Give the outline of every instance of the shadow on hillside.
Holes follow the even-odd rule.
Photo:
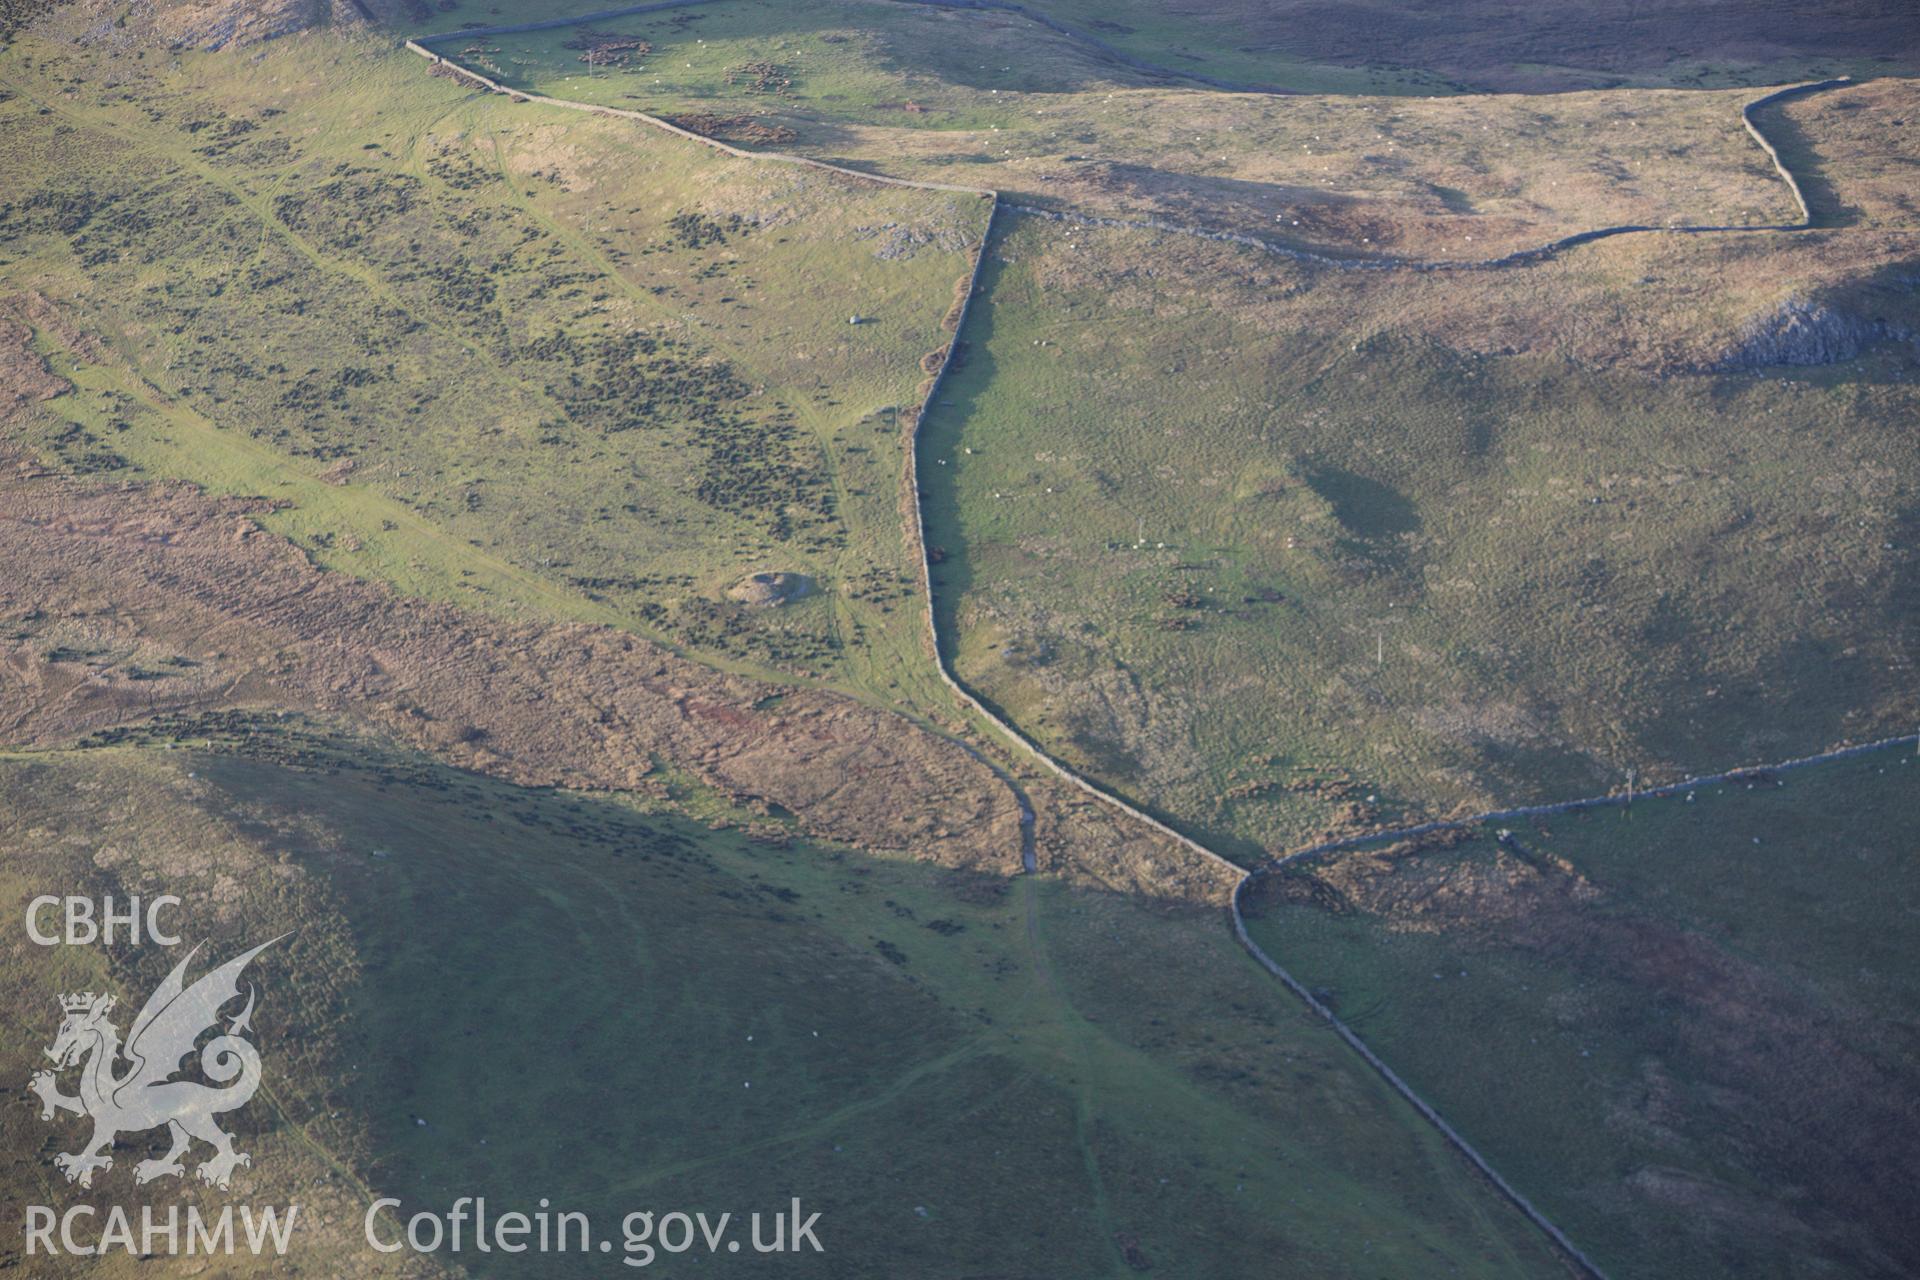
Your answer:
[[[1836,228],[1857,225],[1861,220],[1861,211],[1846,201],[1827,175],[1814,140],[1785,109],[1792,99],[1757,109],[1753,114],[1755,123],[1774,145],[1787,168],[1794,174],[1808,205],[1813,227]]]

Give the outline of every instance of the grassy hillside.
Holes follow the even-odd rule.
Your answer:
[[[217,952],[287,929],[258,1023],[278,1073],[249,1118],[247,1194],[312,1204],[303,1267],[370,1275],[357,1217],[372,1194],[437,1208],[464,1194],[589,1211],[818,1209],[828,1253],[789,1261],[796,1275],[1552,1276],[1563,1266],[1412,1112],[1232,945],[1195,858],[965,730],[928,654],[905,464],[929,377],[959,345],[918,441],[939,633],[960,676],[1054,754],[1250,864],[1307,838],[1790,755],[1914,725],[1917,262],[1898,164],[1910,87],[1879,82],[1792,104],[1770,118],[1818,213],[1817,233],[1618,238],[1513,271],[1344,270],[1193,235],[1003,214],[963,334],[955,331],[988,203],[724,155],[643,125],[489,94],[347,23],[220,55],[169,47],[93,3],[0,49],[0,459],[19,510],[0,532],[29,568],[0,583],[12,744],[87,747],[0,756],[0,910],[47,889],[181,894]],[[1904,764],[1888,758],[1797,777],[1776,793],[1701,796],[1450,847],[1360,856],[1284,880],[1255,927],[1588,1248],[1622,1273],[1910,1272],[1911,1112]],[[1015,14],[841,0],[818,6],[734,1],[441,48],[519,88],[665,113],[717,138],[1006,191],[1017,205],[1247,231],[1346,255],[1479,259],[1606,222],[1772,224],[1793,216],[1784,188],[1737,122],[1745,82],[1858,67],[1882,19],[1819,40],[1773,9],[1738,49],[1686,43],[1662,17],[1617,51],[1565,47],[1559,10],[1467,50],[1418,8],[1330,45],[1320,10],[1275,36],[1268,11],[1035,3],[1139,56],[1326,91],[1323,97],[1229,95],[1145,69]],[[49,952],[11,935],[0,1071],[25,1078],[63,987],[143,993],[168,966],[157,952]],[[24,1105],[6,1115],[7,1189],[63,1204],[53,1136]],[[595,4],[400,7],[407,31],[596,8]],[[1558,97],[1422,96],[1471,85],[1592,88]],[[174,4],[154,31],[221,32],[220,13]]]
[[[324,565],[510,613],[589,618],[643,628],[726,665],[861,686],[891,700],[919,651],[911,610],[899,610],[913,567],[900,524],[900,407],[917,403],[921,356],[950,340],[940,323],[986,221],[980,203],[735,161],[640,126],[473,96],[405,54],[368,42],[310,36],[273,43],[256,59],[79,49],[20,40],[0,61],[8,170],[31,177],[7,193],[0,281],[19,296],[41,352],[87,393],[51,405],[45,432],[100,469],[187,478],[227,491],[287,498],[277,524]],[[784,610],[737,604],[729,589],[757,570],[804,573],[814,590]]]
[[[995,241],[964,364],[926,425],[929,539],[944,551],[935,593],[960,674],[1066,759],[1253,858],[1331,827],[1389,824],[1401,816],[1599,792],[1625,782],[1781,757],[1910,725],[1916,474],[1902,425],[1919,410],[1909,347],[1872,343],[1867,316],[1911,313],[1897,238],[1849,251],[1836,239],[1788,257],[1782,243],[1620,240],[1519,272],[1388,276],[1303,269],[1248,251],[1169,237],[1014,220]],[[1891,279],[1880,291],[1832,287],[1835,334],[1859,316],[1857,356],[1824,366],[1765,367],[1783,300],[1823,296],[1801,272]]]
[[[1916,1171],[1914,996],[1920,978],[1910,924],[1920,893],[1911,851],[1920,760],[1892,752],[1673,798],[1516,825],[1504,844],[1486,829],[1461,842],[1371,849],[1296,866],[1261,886],[1251,931],[1269,953],[1313,988],[1613,1274],[1892,1276],[1911,1273],[1917,1248],[1905,1202]]]
[[[0,854],[9,912],[46,886],[182,895],[184,932],[221,955],[290,927],[298,932],[260,962],[258,1027],[272,1099],[243,1113],[241,1196],[331,1206],[295,1248],[301,1266],[343,1275],[374,1260],[357,1243],[361,1207],[373,1193],[440,1210],[462,1193],[528,1209],[541,1195],[610,1223],[632,1209],[770,1210],[796,1195],[820,1213],[825,1255],[784,1259],[795,1275],[960,1275],[1059,1268],[1077,1275],[1126,1274],[1142,1259],[1158,1274],[1205,1277],[1268,1275],[1277,1258],[1312,1274],[1555,1275],[1541,1244],[1408,1111],[1236,953],[1213,912],[1153,910],[1121,897],[863,858],[839,849],[746,838],[612,802],[493,784],[293,721],[221,719],[201,730],[215,750],[129,745],[0,761]],[[173,959],[152,948],[110,952],[30,947],[16,932],[5,941],[11,983],[2,1066],[17,1079],[54,1027],[54,992],[85,985],[136,1000]],[[8,1109],[8,1184],[64,1205],[74,1195],[42,1161],[63,1140],[25,1106]],[[602,1274],[586,1259],[486,1259],[465,1255],[478,1274]],[[101,1185],[128,1176],[128,1151]]]
[[[1348,0],[1286,5],[1250,0],[1185,0],[1174,6],[1138,0],[1032,0],[1017,7],[1067,28],[1051,32],[1018,13],[992,7],[942,13],[943,6],[899,3],[896,17],[868,18],[866,27],[902,26],[926,20],[952,19],[949,31],[973,30],[961,40],[1055,44],[1109,73],[1199,85],[1214,81],[1293,93],[1421,96],[1464,92],[1543,93],[1622,88],[1713,88],[1789,82],[1841,74],[1912,74],[1920,62],[1903,10],[1892,0],[1853,0],[1817,18],[1780,0],[1698,0],[1650,14],[1620,0],[1594,5],[1545,4],[1521,11],[1486,3],[1393,5]],[[507,22],[584,13],[612,7],[596,0],[534,0],[486,13],[479,21]],[[691,21],[710,21],[726,4],[692,8]],[[448,31],[460,24],[442,16],[417,25]]]

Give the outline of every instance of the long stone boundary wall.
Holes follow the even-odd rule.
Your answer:
[[[1020,747],[1025,753],[1062,781],[1144,823],[1215,868],[1234,877],[1236,885],[1247,869],[1202,845],[1064,765],[980,699],[955,676],[941,645],[932,585],[931,561],[925,536],[919,485],[919,427],[933,403],[952,359],[952,353],[977,287],[991,239],[991,219],[988,236],[982,240],[974,265],[967,298],[944,359],[915,420],[909,443],[909,469],[911,529],[917,552],[930,643],[938,675],[951,693],[963,704]]]
[[[519,102],[529,102],[583,112],[636,121],[737,158],[785,163],[811,168],[865,182],[894,187],[950,192],[997,200],[997,193],[986,188],[903,179],[866,172],[811,158],[787,153],[745,150],[674,124],[666,119],[638,111],[564,99],[504,86],[430,50],[418,40],[408,39],[403,46],[436,65],[448,67],[460,81]],[[665,8],[687,3],[703,3],[709,0],[670,0],[671,3],[643,8]]]
[[[998,202],[1008,212],[1096,227],[1150,230],[1240,244],[1304,263],[1342,270],[1409,270],[1422,272],[1492,270],[1537,263],[1578,245],[1627,234],[1699,234],[1789,232],[1816,229],[1816,219],[1798,180],[1758,124],[1755,112],[1778,102],[1852,84],[1852,76],[1783,87],[1744,104],[1741,117],[1744,128],[1768,156],[1801,214],[1798,222],[1781,224],[1656,226],[1648,224],[1622,224],[1590,229],[1496,258],[1461,261],[1394,258],[1349,258],[1290,247],[1246,234],[1197,228],[1153,219],[1118,219]],[[445,62],[474,83],[515,98],[640,121],[702,143],[736,157],[765,159],[798,164],[892,185],[970,193],[999,200],[997,192],[968,186],[891,178],[788,153],[747,151],[681,128],[646,113],[566,100],[506,87],[430,50],[427,45],[457,39],[524,33],[713,3],[718,0],[656,0],[648,3],[520,24],[473,27],[417,36],[405,42],[407,48],[436,62]],[[1198,82],[1230,92],[1276,95],[1290,92],[1280,88],[1227,82],[1151,64],[1011,0],[901,0],[930,7],[967,11],[998,11],[1016,14],[1092,47],[1106,57],[1145,72]]]
[[[1704,234],[1797,232],[1816,229],[1818,223],[1799,182],[1757,123],[1755,111],[1785,100],[1849,85],[1852,77],[1843,77],[1791,86],[1769,93],[1742,106],[1742,124],[1765,152],[1786,185],[1801,215],[1798,222],[1754,225],[1679,225],[1623,224],[1590,229],[1496,258],[1473,260],[1423,260],[1388,257],[1348,258],[1287,246],[1242,233],[1196,228],[1153,219],[1126,219],[1094,216],[1008,203],[1009,211],[1078,225],[1165,232],[1242,245],[1296,261],[1338,270],[1405,271],[1426,272],[1495,270],[1543,261],[1566,249],[1607,238],[1632,234],[1700,235]]]
[[[1498,1173],[1486,1159],[1341,1020],[1290,973],[1271,959],[1253,940],[1246,929],[1240,907],[1240,893],[1255,877],[1250,874],[1234,891],[1231,922],[1237,939],[1256,961],[1332,1027],[1335,1033],[1442,1135],[1444,1139],[1570,1259],[1595,1280],[1606,1280],[1605,1273],[1540,1211]]]
[[[1227,900],[1234,936],[1253,958],[1331,1026],[1334,1032],[1572,1262],[1595,1280],[1607,1280],[1603,1272],[1335,1014],[1254,942],[1245,926],[1241,900],[1254,881],[1298,859],[1490,821],[1628,801],[1626,796],[1610,796],[1498,811],[1470,818],[1442,821],[1312,846],[1251,871],[1201,844],[1063,764],[968,689],[955,675],[941,646],[920,494],[919,439],[921,425],[939,393],[977,290],[1000,210],[1093,225],[1150,229],[1243,244],[1310,263],[1341,269],[1418,270],[1492,269],[1542,260],[1565,248],[1614,235],[1644,232],[1686,233],[1809,230],[1815,221],[1799,185],[1752,115],[1771,103],[1851,83],[1848,77],[1780,89],[1745,105],[1742,122],[1771,158],[1802,212],[1800,224],[1763,227],[1672,227],[1624,226],[1593,229],[1502,258],[1470,263],[1341,258],[1294,249],[1244,235],[1159,223],[1088,217],[1004,203],[992,189],[887,177],[787,153],[750,151],[686,129],[648,113],[562,99],[509,88],[433,52],[427,45],[451,39],[526,32],[707,3],[713,0],[662,0],[652,3],[527,24],[466,29],[406,40],[405,47],[468,83],[514,99],[635,121],[738,158],[795,164],[881,185],[974,195],[992,202],[952,334],[912,423],[907,442],[907,508],[926,606],[927,633],[938,677],[955,698],[1057,778],[1152,829],[1234,882]],[[1759,768],[1746,768],[1642,791],[1639,796],[1660,796],[1697,786],[1813,764],[1915,741],[1920,735],[1910,735]],[[1019,13],[1067,35],[1092,42],[1129,65],[1160,71],[1016,4],[977,0],[908,0],[951,8],[996,9]],[[1023,803],[1023,868],[1038,870],[1029,809]]]
[[[1811,229],[1815,224],[1815,216],[1798,180],[1788,167],[1777,149],[1760,128],[1755,115],[1756,111],[1785,100],[1848,84],[1852,78],[1844,76],[1820,82],[1786,87],[1748,103],[1742,109],[1742,122],[1748,132],[1770,159],[1776,171],[1789,189],[1801,214],[1799,225],[1777,229]]]
[[[487,90],[518,99],[640,122],[736,157],[799,164],[859,180],[900,187],[971,194],[995,201],[989,216],[987,232],[976,251],[966,297],[954,332],[916,416],[910,446],[911,530],[918,552],[921,582],[927,603],[927,620],[940,678],[956,697],[1064,781],[1147,824],[1237,879],[1246,868],[1208,849],[1062,765],[1011,724],[992,711],[955,678],[940,650],[931,589],[931,566],[924,534],[919,488],[918,438],[920,422],[932,405],[952,361],[954,347],[977,289],[999,200],[993,190],[886,177],[785,153],[749,151],[691,131],[647,113],[561,99],[510,89],[439,56],[416,40],[407,40],[406,48],[436,64],[448,66],[461,78]]]
[[[1039,745],[989,707],[956,678],[941,648],[919,486],[919,440],[921,424],[933,404],[950,365],[989,250],[994,217],[999,207],[998,193],[986,190],[879,177],[801,157],[747,151],[692,132],[649,114],[514,91],[438,56],[418,41],[408,40],[405,47],[437,65],[449,65],[458,76],[492,92],[520,99],[637,121],[740,158],[770,159],[802,164],[859,179],[923,189],[966,192],[992,199],[987,228],[975,253],[966,296],[953,334],[913,421],[907,447],[910,524],[926,607],[928,634],[938,678],[961,705],[968,708],[1060,780],[1144,824],[1202,860],[1203,864],[1233,883],[1227,899],[1236,936],[1251,955],[1313,1009],[1334,1024],[1336,1032],[1485,1177],[1568,1257],[1597,1280],[1606,1278],[1557,1228],[1512,1187],[1431,1107],[1303,987],[1255,946],[1245,931],[1239,908],[1240,894],[1251,877],[1245,868],[1213,851],[1057,761]],[[1023,815],[1022,866],[1030,872],[1039,869],[1030,829]]]
[[[1663,798],[1703,787],[1742,781],[1755,781],[1775,774],[1828,763],[1901,746],[1920,745],[1920,733],[1885,738],[1770,764],[1743,766],[1715,774],[1699,776],[1637,790],[1614,792],[1599,796],[1491,811],[1464,818],[1441,820],[1330,841],[1292,852],[1255,869],[1253,876],[1269,874],[1291,863],[1332,853],[1519,818],[1560,815],[1589,808],[1630,806],[1634,800]]]

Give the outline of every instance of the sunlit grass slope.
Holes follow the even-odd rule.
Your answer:
[[[22,40],[0,57],[7,171],[0,281],[28,304],[40,351],[84,393],[50,405],[47,432],[94,468],[179,477],[289,501],[276,521],[322,564],[508,613],[588,617],[643,628],[721,663],[865,688],[887,698],[926,674],[908,591],[914,565],[901,521],[901,410],[917,402],[924,355],[951,339],[941,324],[985,225],[984,203],[734,160],[639,125],[472,95],[386,44],[309,36],[273,43],[257,58],[79,50]],[[787,610],[752,610],[727,596],[742,576],[761,569],[805,573],[817,590]]]
[[[1796,755],[1842,740],[1895,733],[1911,725],[1915,457],[1905,427],[1920,406],[1905,347],[1864,345],[1856,359],[1810,367],[1709,369],[1743,332],[1738,310],[1796,289],[1708,241],[1628,243],[1513,273],[1379,276],[1296,268],[1250,251],[1132,233],[1016,221],[997,239],[968,332],[969,354],[927,423],[925,472],[943,630],[962,676],[1073,764],[1254,858],[1332,827],[1382,825],[1416,814],[1594,794],[1626,783]],[[1698,271],[1724,261],[1719,287],[1694,288]]]
[[[865,0],[841,0],[798,8],[765,0],[726,2],[524,33],[448,38],[435,51],[504,84],[560,98],[656,112],[740,145],[806,153],[897,176],[993,186],[1015,201],[1107,215],[1167,217],[1347,254],[1473,260],[1607,224],[1767,224],[1797,217],[1786,189],[1739,122],[1746,90],[1417,97],[1233,93],[1144,73],[1021,15]]]

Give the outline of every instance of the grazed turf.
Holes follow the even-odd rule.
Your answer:
[[[1355,255],[1475,260],[1607,224],[1761,224],[1788,220],[1792,201],[1738,121],[1746,91],[1585,93],[1548,98],[1339,96],[1277,97],[1174,84],[1116,63],[1025,17],[864,0],[808,6],[729,0],[711,5],[533,32],[438,41],[434,51],[510,86],[571,100],[653,111],[741,145],[799,152],[898,176],[994,187],[1015,201],[1105,215],[1156,216]],[[602,66],[588,44],[642,40],[648,50]]]
[[[1251,858],[1339,826],[1391,825],[1401,817],[1589,794],[1639,777],[1674,777],[1895,732],[1911,722],[1912,452],[1900,442],[1916,393],[1905,349],[1891,345],[1829,367],[1701,372],[1739,342],[1738,308],[1806,290],[1791,278],[1738,283],[1762,261],[1792,272],[1786,247],[1623,241],[1515,273],[1381,278],[1292,267],[1251,252],[1129,233],[1016,221],[997,241],[969,327],[969,354],[926,425],[929,540],[941,549],[935,596],[960,675],[1066,760]],[[1833,304],[1868,316],[1884,295],[1864,289]],[[1812,248],[1801,270],[1820,270],[1832,246]],[[1721,289],[1693,284],[1716,261]]]
[[[1199,0],[1170,7],[1139,0],[1034,0],[1030,7],[1139,58],[1193,73],[1320,92],[1442,92],[1464,88],[1501,92],[1545,93],[1588,88],[1751,85],[1820,78],[1837,73],[1912,74],[1919,64],[1911,27],[1899,5],[1876,0],[1850,0],[1815,12],[1783,0],[1723,0],[1665,5],[1653,12],[1628,0],[1534,4],[1519,10],[1502,4],[1426,2],[1390,5],[1351,0],[1280,6],[1249,0]]]
[[[1885,350],[1794,382],[1701,374],[1675,334],[1707,313],[1712,358],[1738,353],[1739,327],[1794,288],[1860,282],[1842,239],[1813,242],[1820,270],[1791,276],[1761,251],[1610,249],[1590,260],[1487,287],[1346,291],[1257,254],[1021,224],[988,277],[991,307],[937,416],[926,462],[948,629],[966,674],[1067,759],[1249,855],[1331,823],[1368,823],[1423,807],[1590,788],[1629,768],[1647,772],[1815,746],[1913,712],[1906,625],[1913,591],[1909,455],[1891,425],[1912,409],[1906,368]],[[76,393],[30,428],[48,458],[79,471],[185,475],[298,503],[276,523],[324,563],[506,611],[657,629],[709,659],[883,698],[940,700],[919,650],[899,536],[897,405],[908,404],[980,209],[719,164],[620,123],[475,99],[385,49],[315,42],[280,46],[256,63],[186,58],[181,71],[29,43],[1,66],[9,167],[36,177],[8,203],[7,286],[29,295],[37,345]],[[1174,1273],[1538,1273],[1552,1264],[1393,1101],[1228,950],[1216,922],[1025,881],[1008,901],[965,902],[973,887],[821,850],[787,853],[410,766],[404,795],[226,757],[194,757],[214,793],[193,803],[236,814],[340,878],[319,910],[382,971],[408,979],[406,1004],[368,983],[341,1007],[337,1046],[306,1078],[341,1080],[345,1165],[440,1198],[476,1161],[508,1196],[562,1191],[623,1208],[628,1196],[776,1198],[812,1179],[887,1269],[1017,1268],[1038,1252]],[[874,71],[898,27],[853,52],[821,39],[794,97],[871,149],[862,116],[892,108],[895,67]],[[480,979],[498,1003],[575,1019],[568,1050],[593,1066],[578,1089],[513,1089],[545,1067],[536,1038],[476,1048],[494,1023],[446,992],[454,977]],[[785,101],[770,29],[705,53],[680,91],[709,102]],[[961,51],[940,49],[942,122],[1002,144],[1002,162],[1067,162],[1049,147],[1010,159],[1014,119]],[[830,588],[805,605],[758,618],[717,602],[747,567],[805,568]],[[1486,201],[1540,202],[1497,168],[1482,191],[1441,182],[1418,212],[1461,241]],[[642,1116],[615,1113],[608,1150],[556,1142],[550,1116],[606,1118],[620,1088],[668,1091],[676,1106]],[[837,1046],[884,1017],[857,1059],[819,1055],[796,1020],[765,1032],[776,1055],[713,1038],[767,1027],[766,1010],[816,1014]],[[585,995],[567,1004],[553,938],[592,961]],[[1175,194],[1216,208],[1245,176],[1237,167]],[[1342,137],[1342,181],[1391,168]],[[1636,1192],[1698,1202],[1697,1184],[1655,1173]],[[356,848],[399,830],[405,847],[343,871]],[[1502,348],[1547,303],[1565,327]],[[465,922],[509,916],[506,945],[477,941]],[[1018,20],[941,27],[1018,42]],[[1690,98],[1656,128],[1712,117],[1714,103]],[[1696,174],[1722,138],[1655,172]],[[1047,69],[1079,68],[1085,51],[1047,43]],[[1872,267],[1897,286],[1901,258],[1885,241]],[[1426,139],[1462,153],[1461,115]],[[1332,229],[1370,243],[1381,227],[1355,216]],[[1736,306],[1717,291],[1729,263],[1744,271]],[[857,975],[850,1004],[815,975]],[[1570,155],[1561,126],[1527,142]],[[488,826],[512,814],[521,831],[502,843]]]

